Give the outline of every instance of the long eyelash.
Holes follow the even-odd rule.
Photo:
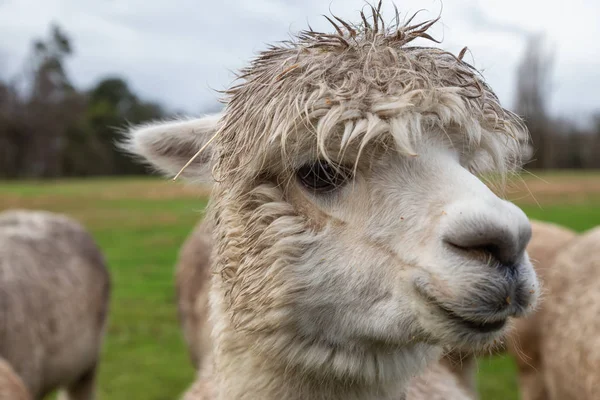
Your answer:
[[[335,190],[342,186],[352,177],[348,169],[340,165],[327,163],[321,160],[309,165],[306,165],[298,170],[299,177],[301,181],[307,188],[323,193],[327,193]],[[306,172],[303,171],[308,167],[310,169]]]

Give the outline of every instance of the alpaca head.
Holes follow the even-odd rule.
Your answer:
[[[175,174],[203,146],[203,152],[182,172],[185,178],[215,180],[209,215],[215,228],[214,286],[218,295],[213,304],[235,330],[253,337],[252,347],[281,361],[288,367],[297,365],[304,370],[325,369],[331,374],[382,376],[381,367],[406,348],[418,346],[485,347],[505,333],[506,319],[526,313],[534,305],[538,292],[538,282],[524,250],[531,236],[528,220],[519,208],[495,196],[474,174],[485,171],[507,172],[517,166],[528,136],[519,119],[504,108],[473,67],[441,49],[410,46],[413,38],[428,38],[426,30],[432,23],[386,27],[377,9],[372,20],[355,25],[340,21],[333,35],[304,30],[293,41],[270,47],[241,72],[241,82],[230,89],[223,115],[132,128],[126,147],[168,174]]]

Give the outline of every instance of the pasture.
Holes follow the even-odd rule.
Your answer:
[[[99,381],[100,399],[121,400],[176,400],[192,380],[194,373],[185,350],[177,318],[173,285],[173,269],[179,247],[202,214],[206,201],[206,190],[154,178],[122,178],[27,182],[0,182],[0,210],[11,208],[42,209],[69,214],[82,222],[92,233],[105,254],[112,274],[113,290],[108,332],[104,348]],[[528,175],[510,182],[505,192],[505,197],[516,202],[530,217],[559,223],[581,231],[600,224],[600,173],[552,172],[535,177]],[[479,382],[482,400],[517,400],[517,386],[512,360],[505,357],[488,357],[479,362]]]

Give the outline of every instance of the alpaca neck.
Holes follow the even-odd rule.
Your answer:
[[[316,368],[312,370],[306,365],[301,366],[259,350],[261,344],[261,337],[237,331],[228,323],[228,317],[213,315],[213,362],[210,366],[215,400],[248,399],[277,400],[281,399],[296,400],[304,399],[325,400],[341,399],[356,400],[402,400],[409,380],[423,370],[428,362],[438,358],[440,353],[438,348],[422,344],[409,345],[395,350],[395,354],[349,354],[344,356],[348,363],[365,366],[365,370],[375,369],[378,373],[367,377],[360,375],[360,367],[354,376],[342,378],[333,376],[334,365],[330,365],[326,368]],[[286,339],[284,347],[292,351],[298,344]],[[278,339],[269,336],[264,342],[273,343]],[[321,349],[307,348],[305,352],[317,352]]]
[[[348,380],[341,380],[330,377],[324,374],[320,376],[314,374],[302,372],[296,369],[273,366],[270,359],[261,357],[251,351],[238,349],[237,351],[229,351],[216,353],[214,363],[215,400],[226,400],[230,399],[299,400],[309,399],[320,400],[346,399],[351,400],[403,400],[407,379],[400,379],[395,382],[389,382],[385,385],[352,382]]]

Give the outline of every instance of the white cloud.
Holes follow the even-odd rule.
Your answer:
[[[271,42],[287,39],[290,33],[307,27],[307,21],[313,28],[330,30],[330,26],[321,15],[332,11],[341,18],[356,20],[358,10],[365,6],[364,0],[308,0],[303,2],[288,0],[226,0],[197,2],[193,0],[44,0],[0,0],[0,37],[5,38],[0,44],[4,59],[0,65],[14,71],[20,64],[33,38],[45,35],[50,21],[57,21],[72,36],[76,53],[68,65],[74,80],[81,86],[89,86],[103,75],[121,74],[143,95],[173,107],[195,112],[214,104],[218,95],[212,89],[224,89],[234,79],[230,71],[244,66],[253,54]],[[595,23],[600,11],[600,4],[593,0],[571,0],[568,5],[557,0],[506,0],[493,2],[480,0],[445,0],[443,4],[442,23],[433,30],[434,36],[445,39],[442,46],[456,53],[466,45],[473,53],[475,65],[484,70],[484,74],[503,102],[512,103],[515,68],[524,47],[524,35],[528,32],[544,31],[557,54],[553,80],[556,84],[551,103],[554,110],[569,114],[600,108],[596,93],[600,88],[600,47],[595,39],[600,36],[600,25]],[[404,0],[397,2],[403,17],[425,7],[422,18],[437,16],[441,6],[440,0]],[[393,8],[388,0],[382,8],[390,20],[393,15]]]

